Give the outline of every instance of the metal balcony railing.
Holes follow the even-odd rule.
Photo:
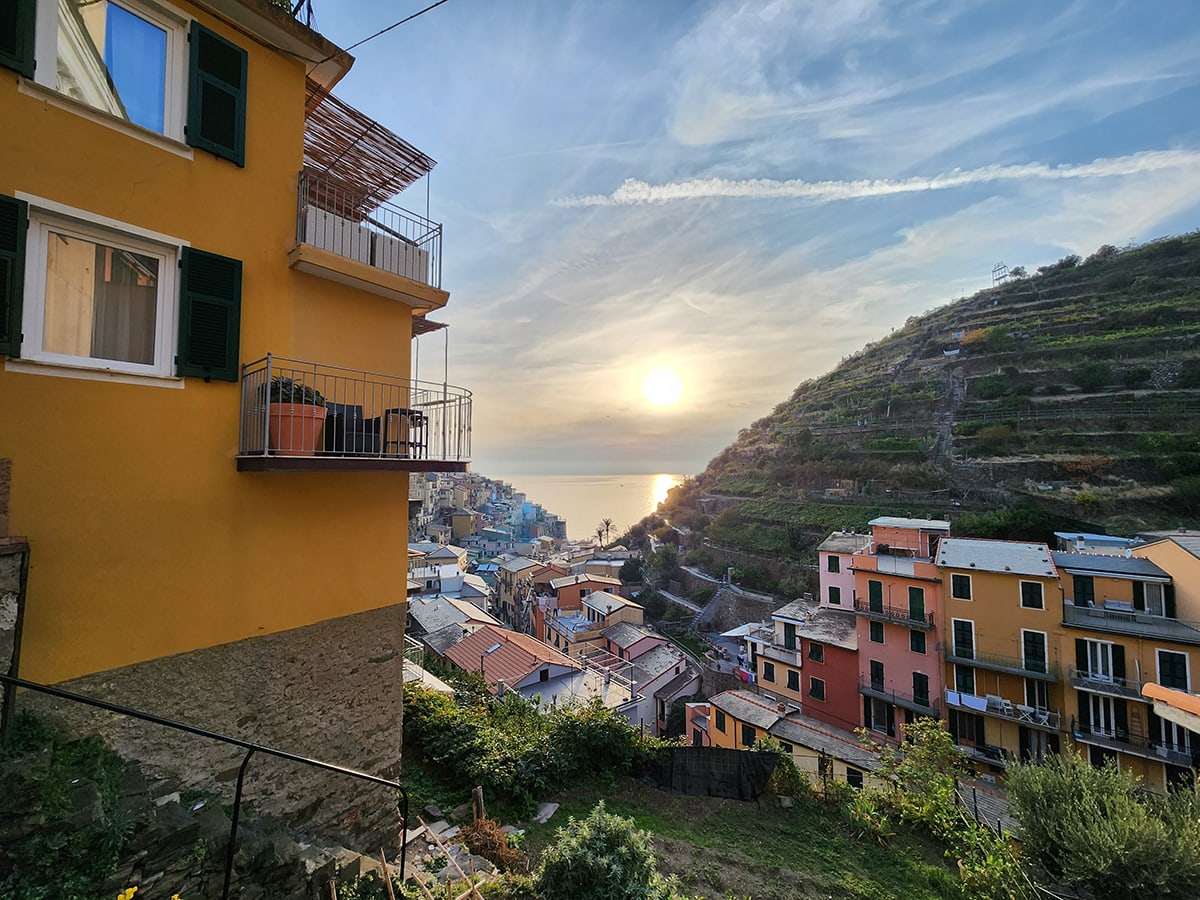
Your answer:
[[[1043,659],[1027,659],[971,649],[951,647],[946,654],[946,662],[970,666],[1053,682],[1060,680],[1060,668],[1056,662],[1049,662]]]
[[[364,201],[362,191],[335,179],[306,169],[299,176],[297,224],[297,241],[437,288],[441,287],[441,257],[442,225],[390,203],[374,205],[374,201]]]
[[[853,601],[855,610],[869,618],[881,620],[903,625],[907,627],[925,630],[932,630],[934,626],[934,617],[932,613],[923,613],[919,615],[912,615],[907,607],[895,606],[879,603],[872,603],[868,600],[857,598]]]
[[[1142,700],[1141,688],[1146,682],[1136,678],[1119,678],[1094,674],[1088,671],[1080,670],[1073,666],[1069,666],[1068,671],[1070,680],[1073,686],[1080,690],[1113,696],[1137,700]]]
[[[947,705],[1017,722],[1026,725],[1058,731],[1061,723],[1061,713],[1057,710],[1052,710],[1016,703],[996,695],[980,696],[965,692],[946,689],[945,696]]]
[[[888,689],[882,684],[860,675],[858,679],[858,690],[861,694],[888,702],[927,716],[935,718],[939,717],[939,708],[937,703],[928,696],[916,696],[910,693]]]
[[[1101,631],[1138,636],[1153,637],[1200,645],[1200,622],[1175,619],[1128,610],[1073,605],[1064,603],[1063,608],[1063,620],[1065,624],[1095,629]]]
[[[1188,747],[1174,744],[1124,730],[1103,728],[1072,718],[1071,727],[1075,739],[1082,742],[1136,755],[1145,758],[1164,761],[1181,767],[1191,767],[1200,762],[1200,753],[1195,753]]]
[[[461,464],[464,471],[471,454],[472,393],[459,387],[269,355],[243,366],[239,458],[271,457],[329,462],[346,461],[346,467],[372,468],[371,460],[390,461],[407,460],[424,462],[411,468],[444,468],[437,463]],[[306,425],[313,418],[321,421]]]

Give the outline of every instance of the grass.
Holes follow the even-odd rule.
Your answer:
[[[789,809],[781,808],[773,797],[756,804],[723,799],[666,794],[635,779],[622,779],[611,786],[579,785],[557,798],[562,807],[548,824],[527,826],[527,847],[535,860],[570,816],[582,818],[603,798],[609,811],[633,819],[637,826],[653,834],[662,872],[679,876],[684,894],[718,900],[728,895],[756,900],[801,900],[832,897],[874,900],[961,897],[957,875],[941,861],[939,851],[914,838],[898,839],[888,848],[856,840],[848,830],[837,812],[815,801],[801,801]]]

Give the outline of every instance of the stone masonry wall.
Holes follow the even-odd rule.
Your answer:
[[[115,669],[66,682],[58,687],[224,734],[396,780],[401,756],[404,602],[352,616]],[[377,853],[380,846],[395,848],[399,824],[395,792],[359,780],[256,753],[249,765],[243,797],[258,810],[284,821],[294,834],[314,834]],[[99,734],[124,756],[138,760],[147,773],[173,777],[185,786],[231,798],[244,752],[239,748],[48,696],[24,692],[17,699],[18,708],[30,708],[75,734]]]
[[[27,570],[29,549],[27,543],[22,539],[9,538],[0,534],[0,674],[17,675],[14,665],[20,628],[22,607],[24,602],[24,583]],[[7,711],[9,691],[7,685],[0,685],[0,721]]]

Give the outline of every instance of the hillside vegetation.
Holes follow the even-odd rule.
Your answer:
[[[1105,245],[1087,259],[1071,255],[1026,277],[1021,270],[998,285],[924,314],[844,360],[835,370],[802,384],[768,415],[749,426],[695,478],[674,493],[666,508],[673,522],[704,530],[714,544],[811,561],[813,544],[834,528],[861,527],[879,512],[947,516],[1014,506],[1039,510],[1038,521],[1124,532],[1195,522],[1200,507],[1200,233],[1121,250]]]

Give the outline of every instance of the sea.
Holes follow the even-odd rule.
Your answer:
[[[514,489],[525,493],[529,502],[540,504],[545,510],[565,519],[568,538],[581,540],[595,537],[597,526],[607,517],[614,522],[611,536],[614,540],[631,526],[654,511],[670,489],[684,480],[685,476],[676,474],[571,475],[507,475],[487,473],[487,477],[509,483]]]

